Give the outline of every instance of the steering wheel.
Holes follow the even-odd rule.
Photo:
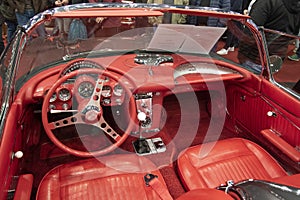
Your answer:
[[[128,110],[130,118],[129,123],[124,133],[120,135],[107,123],[103,116],[103,110],[100,103],[103,84],[105,80],[104,81],[104,77],[106,77],[117,82],[120,78],[120,77],[108,71],[104,71],[97,69],[86,69],[74,71],[58,79],[54,84],[49,90],[45,96],[44,101],[42,107],[42,120],[45,131],[49,138],[57,147],[66,152],[73,155],[81,157],[94,157],[106,154],[112,151],[118,147],[124,142],[131,132],[135,125],[136,113],[136,107],[134,98],[131,94],[131,92],[127,86],[120,82],[118,83],[124,88],[125,94],[129,96],[129,103]],[[48,115],[50,111],[49,106],[50,99],[53,93],[55,93],[56,89],[63,84],[67,80],[83,74],[90,74],[97,75],[97,79],[91,97],[86,101],[84,105],[78,106],[78,111],[70,116],[53,122],[49,122]],[[109,137],[113,140],[112,144],[102,149],[89,152],[90,151],[83,151],[72,148],[68,146],[63,143],[57,138],[53,132],[56,129],[68,126],[76,125],[74,124],[86,124],[100,129]]]

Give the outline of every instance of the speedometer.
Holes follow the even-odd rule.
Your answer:
[[[89,81],[83,81],[85,82],[81,82],[78,87],[78,93],[79,93],[81,97],[86,98],[91,97],[93,93],[94,88],[94,84]]]

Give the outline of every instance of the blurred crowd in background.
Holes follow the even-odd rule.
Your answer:
[[[135,0],[134,3],[146,3],[150,4],[154,3],[158,4],[181,5],[186,5],[217,8],[236,12],[242,14],[250,15],[254,23],[259,26],[263,26],[266,28],[280,31],[295,35],[299,35],[300,23],[300,0]],[[0,37],[0,53],[2,53],[6,45],[10,42],[12,37],[18,26],[24,26],[29,20],[29,19],[38,13],[50,8],[72,4],[84,3],[107,2],[113,3],[116,2],[120,4],[121,0],[0,0],[0,21],[2,28],[0,28],[2,37]],[[168,22],[182,24],[204,25],[211,26],[223,26],[225,24],[215,18],[199,17],[191,17],[179,14],[173,15],[169,15],[166,13],[164,17],[153,23],[161,23]],[[228,54],[231,51],[238,45],[233,35],[229,31],[226,34],[226,41],[224,47],[216,52],[220,55]],[[56,27],[52,34],[64,33],[69,31],[70,23],[67,19],[58,19],[55,21]],[[288,58],[295,61],[299,61],[300,55],[299,40],[295,40],[295,54]],[[40,26],[37,31],[37,35],[44,37],[49,34],[46,30],[44,26]],[[97,19],[101,21],[101,18]]]

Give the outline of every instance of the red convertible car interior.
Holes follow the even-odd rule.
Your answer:
[[[294,43],[300,37],[256,26],[249,16],[212,8],[126,3],[119,4],[99,3],[89,3],[64,6],[48,10],[35,16],[27,25],[19,29],[1,57],[0,98],[1,107],[0,139],[0,199],[98,199],[160,199],[164,200],[217,199],[223,200],[232,199],[300,199],[300,102],[299,63],[286,58],[293,53]],[[222,48],[229,33],[233,34],[238,43],[234,50],[226,55],[217,55],[217,51]],[[222,22],[222,26],[202,26],[189,23],[191,18],[207,17]],[[58,34],[53,32],[59,20],[69,25],[68,31],[59,30]],[[43,27],[49,34],[45,37],[39,36],[36,29]]]

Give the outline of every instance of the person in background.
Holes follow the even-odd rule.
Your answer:
[[[147,0],[135,0],[132,2],[137,3],[147,3]]]
[[[187,21],[187,15],[183,14],[178,14],[172,13],[174,14],[168,13],[164,13],[163,17],[155,17],[149,18],[149,23],[152,24],[158,24],[165,23],[170,24],[168,23],[177,24],[185,24]],[[188,5],[189,1],[187,0],[147,0],[147,4],[158,4],[175,5]]]
[[[194,6],[209,7],[221,9],[228,11],[230,10],[231,6],[230,0],[190,0],[189,3],[189,5]],[[223,22],[218,18],[214,18],[210,17],[209,18],[205,17],[201,17],[189,16],[187,18],[187,23],[189,24],[198,25],[219,27],[223,27],[225,26]]]
[[[249,14],[254,22],[257,26],[262,26],[265,28],[279,31],[290,34],[297,35],[299,31],[300,25],[300,0],[256,0],[252,6]],[[273,40],[273,43],[269,47],[269,55],[279,55],[283,59],[286,57],[289,41],[286,41],[285,38],[280,38]],[[266,34],[267,41],[269,41],[268,37],[272,37],[272,34]]]
[[[253,4],[254,4],[256,0],[250,0],[246,2],[244,2],[245,4],[243,6],[243,14],[245,15],[249,15],[251,9]],[[248,5],[245,5],[246,4]]]
[[[298,38],[296,41],[294,52],[296,52],[292,55],[288,56],[288,60],[289,59],[293,61],[299,61],[300,59],[300,51],[299,42],[300,42]],[[294,24],[296,29],[297,25],[300,26],[300,14],[297,15],[293,16],[291,16],[292,21],[291,19],[292,22],[294,18],[295,23]],[[299,28],[298,35],[299,37],[300,35],[300,30]],[[292,27],[293,27],[294,26],[289,26]],[[294,28],[290,28],[292,29]]]
[[[71,19],[69,18],[56,18],[55,21],[55,27],[52,33],[52,35],[61,35],[59,36],[63,37],[68,34],[71,21]],[[68,0],[55,0],[53,3],[53,0],[51,0],[51,2],[54,6],[55,7],[59,7],[70,4]]]
[[[120,17],[102,17],[100,16],[96,18],[95,21],[90,22],[90,26],[88,26],[93,28],[87,32],[89,32],[89,34],[87,35],[92,36],[92,35],[90,33],[96,34],[93,36],[102,37],[109,37],[114,35],[121,31],[121,22],[122,18]],[[89,0],[90,3],[104,2],[105,3],[122,3],[122,1],[120,0]]]
[[[83,40],[87,39],[88,35],[86,24],[84,23],[84,19],[82,19],[79,17],[75,19],[73,19],[71,20],[69,26],[69,31],[67,37],[68,42],[72,42],[71,43],[75,42],[75,45],[79,40]],[[87,0],[66,0],[68,4],[70,4],[75,5],[73,4],[87,3]]]
[[[1,12],[0,13],[0,35],[1,33],[0,38],[0,56],[4,50],[5,47],[3,37],[2,30],[3,24],[5,20],[5,19]]]
[[[294,54],[290,56],[288,56],[288,60],[289,59],[293,61],[299,61],[300,59],[300,49],[298,46],[298,48],[295,54]]]
[[[200,17],[194,16],[189,16],[188,14],[187,19],[187,24],[192,24],[197,26],[201,26],[220,27],[225,27],[226,25],[226,20],[221,19],[221,18],[208,17],[198,16]],[[190,0],[188,5],[204,7],[209,7],[214,8],[221,9],[225,11],[230,11],[231,6],[230,1],[231,0]],[[216,52],[217,48],[217,44],[213,46],[214,47],[210,50],[213,52]]]
[[[9,5],[7,1],[8,0],[2,0],[1,4],[0,5],[0,11],[4,18],[4,21],[7,26],[7,37],[6,39],[8,43],[11,41],[12,37],[14,34],[16,30],[18,24],[17,21],[15,13],[13,9]]]
[[[292,34],[298,33],[300,22],[299,24],[300,2],[299,0],[252,0],[249,5],[248,11],[249,15],[256,26],[262,26],[265,28]],[[242,64],[248,63],[246,67],[254,69],[259,73],[261,72],[261,66],[259,62],[252,63],[258,56],[258,50],[246,42],[242,42],[244,43],[240,43],[238,57]],[[267,33],[265,34],[267,41],[273,42],[268,45],[269,55],[275,55],[279,56],[283,59],[285,59],[289,42],[286,38],[280,37],[275,39],[269,39],[269,37],[273,37],[272,33]]]
[[[74,4],[87,3],[90,1],[88,0],[70,0],[69,3]]]
[[[1,55],[5,48],[5,45],[11,41],[13,35],[16,30],[17,25],[16,18],[15,14],[13,9],[8,5],[6,0],[1,0],[0,3],[0,35],[1,33],[0,42],[0,55]],[[2,37],[4,36],[3,29],[2,29],[4,25],[5,23],[7,27],[7,33],[5,34],[7,37],[5,42],[5,38]]]
[[[295,23],[294,19],[294,15],[299,17],[300,7],[300,0],[256,0],[253,4],[250,10],[249,14],[254,23],[258,26],[262,26],[265,28],[279,31],[287,33],[298,34],[299,26],[299,22],[298,25],[294,25]]]
[[[234,51],[235,47],[237,47],[238,43],[238,39],[229,31],[227,31],[227,35],[226,42],[224,47],[218,51],[216,53],[220,55],[224,55],[228,54],[229,51]],[[243,2],[239,0],[231,0],[231,11],[237,12],[242,14],[243,12]]]
[[[250,5],[251,0],[243,0],[242,2],[242,6],[243,14],[245,14],[244,11],[248,9],[249,3]]]
[[[295,54],[298,49],[299,47],[299,42],[300,42],[298,38],[295,42],[295,47],[293,51]],[[298,35],[300,38],[300,29]]]
[[[30,18],[31,18],[38,13],[39,13],[47,9],[49,4],[48,0],[7,0],[7,2],[11,8],[15,10],[16,17],[17,19],[18,25],[23,26],[28,22]],[[37,34],[42,37],[46,37],[47,35],[44,25],[44,23],[37,28]]]

